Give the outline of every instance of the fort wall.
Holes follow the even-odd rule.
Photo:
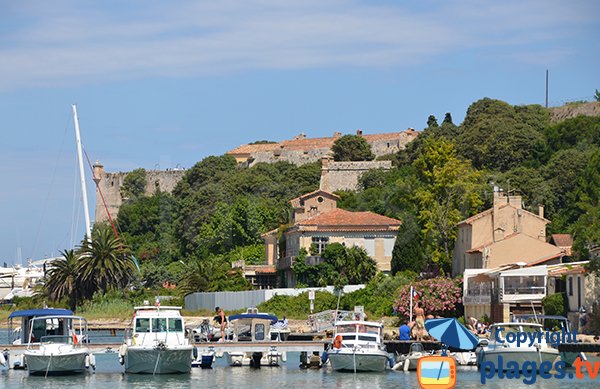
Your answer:
[[[330,158],[324,158],[322,161],[322,170],[320,182],[320,189],[328,192],[332,192],[340,190],[344,190],[355,191],[359,189],[359,177],[370,169],[377,169],[389,170],[393,167],[391,161],[368,161],[338,162],[334,161]]]
[[[120,206],[127,200],[121,197],[121,188],[125,178],[130,172],[113,172],[109,173],[105,172],[102,165],[97,162],[94,166],[94,179],[99,180],[98,186],[102,192],[107,207],[112,218],[116,219]],[[146,180],[145,195],[153,195],[158,190],[165,192],[171,193],[186,171],[178,168],[178,170],[150,170],[146,171]],[[108,217],[98,189],[96,190],[95,222],[101,222],[108,221]]]

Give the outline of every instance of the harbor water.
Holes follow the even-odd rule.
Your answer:
[[[96,355],[97,371],[73,376],[55,376],[46,378],[42,376],[29,376],[27,371],[0,368],[0,387],[8,389],[25,388],[103,388],[108,389],[131,388],[154,388],[158,389],[195,388],[358,388],[419,388],[415,372],[406,372],[389,370],[382,373],[348,373],[336,372],[327,367],[318,370],[300,369],[298,365],[299,353],[289,353],[286,366],[255,369],[247,367],[228,367],[225,358],[218,359],[213,369],[193,368],[191,374],[181,375],[136,375],[123,373],[123,367],[119,364],[116,353]],[[558,379],[543,380],[540,376],[534,385],[527,385],[518,379],[501,379],[495,378],[481,385],[480,374],[475,367],[458,367],[456,388],[557,388],[563,388],[567,385],[577,385],[577,389],[598,388],[598,380]]]
[[[11,370],[0,366],[0,388],[12,389],[21,388],[72,388],[104,388],[108,389],[137,388],[175,389],[180,388],[278,388],[310,389],[318,388],[419,388],[416,373],[390,370],[380,373],[346,373],[333,371],[329,366],[316,370],[299,368],[299,353],[288,353],[287,360],[284,366],[255,369],[247,367],[231,367],[226,364],[226,358],[218,358],[212,369],[193,368],[191,374],[179,375],[144,375],[124,374],[116,353],[96,353],[96,371],[72,376],[55,376],[46,378],[42,376],[29,376],[26,370]],[[521,388],[563,388],[567,386],[577,385],[577,389],[599,388],[600,377],[593,380],[586,376],[583,380],[573,378],[555,379],[544,379],[539,376],[533,385],[524,384],[522,379],[503,379],[495,378],[487,380],[486,384],[482,386],[480,373],[476,367],[464,367],[458,366],[456,388],[488,388],[492,389]],[[94,331],[90,339],[92,343],[117,343],[122,340],[122,336],[113,337],[107,332]],[[0,330],[0,343],[5,343],[6,330]],[[568,372],[575,373],[570,368]]]

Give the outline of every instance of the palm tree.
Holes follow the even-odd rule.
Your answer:
[[[67,297],[69,298],[69,309],[74,310],[81,295],[80,280],[78,272],[78,257],[72,249],[61,251],[62,257],[54,261],[47,273],[44,287],[48,297],[52,300],[57,301]]]
[[[82,283],[85,288],[85,294],[90,298],[96,290],[105,293],[109,288],[125,288],[133,278],[135,269],[134,263],[127,249],[118,238],[114,236],[111,229],[106,226],[100,226],[94,229],[91,242],[86,239],[83,243],[81,249],[81,254],[78,266],[79,273]]]

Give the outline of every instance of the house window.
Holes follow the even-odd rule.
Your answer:
[[[364,242],[364,247],[369,257],[374,258],[375,256],[375,238],[373,237],[365,237]]]
[[[323,197],[319,196],[317,199],[318,202],[321,203],[324,201]]]
[[[316,251],[316,253],[320,254],[323,252],[329,241],[329,237],[312,237],[312,243],[315,247]]]
[[[387,257],[391,257],[392,255],[395,242],[395,239],[393,238],[388,237],[384,239],[384,256]]]
[[[571,296],[573,296],[573,279],[572,277],[568,277],[567,286],[568,295]]]

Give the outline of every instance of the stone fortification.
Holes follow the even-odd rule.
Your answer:
[[[97,161],[94,165],[94,179],[98,181],[98,186],[101,190],[112,218],[115,219],[120,207],[126,199],[123,199],[120,192],[125,178],[130,172],[114,172],[108,173],[104,171],[104,167]],[[171,192],[183,176],[186,170],[180,169],[175,170],[150,170],[146,171],[146,184],[145,191],[146,195],[152,195],[159,189],[164,192]],[[95,222],[101,222],[108,221],[108,217],[98,190],[96,190]]]
[[[325,157],[332,155],[331,148],[336,140],[343,135],[336,131],[332,137],[312,138],[307,138],[305,134],[301,134],[292,139],[279,142],[242,145],[226,153],[235,157],[238,163],[250,166],[260,162],[271,163],[279,161],[284,161],[299,165],[318,161]],[[362,137],[370,144],[372,152],[376,157],[396,153],[400,150],[405,148],[407,143],[413,140],[418,134],[413,128],[402,132],[375,134],[363,134],[362,130],[357,130],[356,134]]]
[[[336,162],[330,157],[326,157],[322,159],[322,170],[320,182],[320,189],[328,192],[332,192],[340,190],[346,190],[355,191],[359,189],[359,179],[362,174],[371,169],[377,169],[390,170],[392,166],[391,161],[365,161],[343,162]]]

